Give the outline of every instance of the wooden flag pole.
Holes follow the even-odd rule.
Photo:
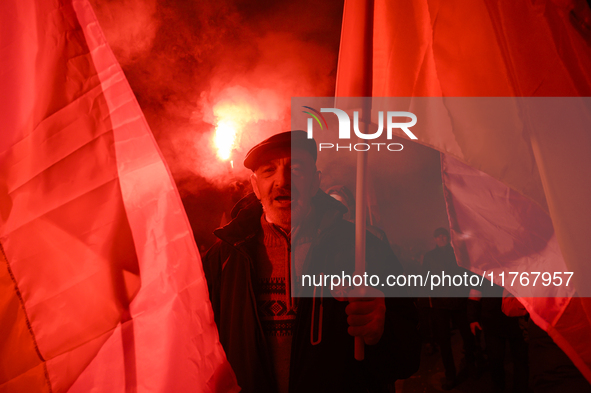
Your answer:
[[[356,191],[355,244],[355,275],[363,275],[365,272],[366,228],[367,210],[366,212],[367,200],[367,171],[368,153],[360,150],[357,154]],[[362,337],[357,336],[355,339],[355,346],[354,355],[356,360],[364,360],[364,342]],[[360,298],[365,295],[365,288],[359,286],[356,291]],[[363,129],[367,129],[367,125],[364,121]]]
[[[340,97],[372,97],[373,35],[374,0],[345,0],[341,36],[336,86],[336,100],[338,103]],[[367,152],[357,152],[356,198],[356,233],[355,274],[361,274],[365,272],[366,210],[367,202],[366,184],[367,172]],[[371,120],[371,110],[370,99],[366,99],[368,105],[363,105],[361,116],[361,132],[366,133]],[[364,343],[362,337],[355,337],[355,359],[364,360]],[[349,297],[363,297],[366,289],[359,287],[350,292]]]

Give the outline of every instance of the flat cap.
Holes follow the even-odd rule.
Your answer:
[[[244,165],[245,167],[254,171],[260,164],[259,159],[267,152],[274,149],[282,147],[292,148],[298,148],[308,152],[312,157],[315,163],[317,159],[317,147],[315,139],[308,139],[306,132],[301,130],[295,130],[279,133],[274,135],[254,146],[247,154],[244,160]]]

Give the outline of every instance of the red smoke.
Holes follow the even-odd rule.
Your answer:
[[[242,164],[243,156],[254,144],[273,134],[290,128],[290,102],[292,96],[331,96],[334,90],[343,0],[324,2],[303,1],[294,3],[289,1],[263,2],[224,1],[200,2],[185,0],[91,0],[105,34],[127,77],[183,196],[197,238],[204,237],[205,245],[212,239],[210,233],[218,226],[223,212],[228,215],[231,205],[239,195],[227,198],[228,189],[244,192],[241,182],[247,180],[248,173]],[[223,128],[235,127],[236,135],[231,147],[220,155],[215,142],[216,126],[219,132],[220,121]]]
[[[122,66],[177,183],[198,243],[203,248],[214,242],[212,231],[228,218],[231,207],[248,189],[248,172],[242,165],[244,154],[256,143],[272,134],[290,129],[290,97],[333,96],[344,0],[316,2],[310,0],[294,2],[288,1],[248,2],[243,0],[200,2],[189,0],[91,0],[108,41]],[[432,230],[446,222],[437,154],[405,142],[405,154],[393,157],[371,156],[380,169],[371,173],[370,188],[376,188],[374,212],[382,215],[381,225],[393,242],[403,244],[420,239],[421,243],[431,241]],[[329,154],[319,158],[319,167],[323,172],[323,188],[343,183],[354,190],[355,155],[347,165],[331,163]],[[216,127],[230,125],[236,129],[236,138],[221,158],[215,143]]]
[[[312,2],[256,4],[227,1],[206,3],[185,1],[127,0],[120,2],[95,0],[93,4],[107,38],[122,65],[177,182],[188,192],[196,192],[195,187],[223,187],[237,177],[246,177],[242,162],[245,152],[258,141],[290,127],[290,101],[292,96],[320,96],[333,94],[342,9],[342,0],[321,5]],[[237,128],[236,140],[231,149],[222,155],[235,163],[234,169],[220,156],[214,140],[219,122],[227,129],[229,122]]]

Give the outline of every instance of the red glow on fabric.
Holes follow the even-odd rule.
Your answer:
[[[233,392],[239,389],[218,339],[200,259],[177,189],[123,73],[105,41],[89,3],[85,0],[53,2],[31,0],[0,3],[0,48],[4,65],[0,81],[2,87],[0,120],[7,129],[0,142],[0,201],[0,242],[3,248],[0,270],[0,314],[2,318],[1,337],[17,338],[11,345],[0,345],[0,359],[13,363],[2,371],[0,385],[11,391],[87,392],[96,390],[113,392],[136,391],[176,391]]]

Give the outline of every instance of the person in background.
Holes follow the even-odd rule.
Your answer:
[[[421,335],[422,341],[425,346],[425,351],[427,355],[433,355],[438,351],[432,319],[432,311],[430,295],[428,287],[418,286],[415,290],[417,294],[416,302],[419,315],[419,331]],[[420,274],[424,277],[426,277],[428,270],[425,270],[424,261],[424,254],[417,257],[413,258],[413,265],[417,267],[417,271],[411,273]]]
[[[467,321],[467,301],[470,288],[456,287],[452,285],[443,285],[435,288],[430,297],[431,315],[435,338],[439,347],[445,371],[445,378],[442,382],[442,388],[449,391],[459,383],[457,374],[451,344],[451,323],[458,328],[463,341],[464,357],[463,362],[469,370],[476,370],[477,349]],[[434,232],[436,247],[425,254],[423,262],[423,269],[433,275],[462,275],[467,271],[458,266],[450,240],[449,232],[444,228],[437,228]]]
[[[506,379],[504,362],[507,342],[510,348],[513,366],[513,381],[512,392],[527,392],[529,374],[528,370],[527,347],[519,320],[520,316],[509,317],[503,313],[503,288],[485,279],[479,291],[472,288],[468,302],[468,317],[472,334],[477,335],[479,331],[483,332],[487,355],[489,361],[493,386],[493,392],[498,393],[505,391]]]

